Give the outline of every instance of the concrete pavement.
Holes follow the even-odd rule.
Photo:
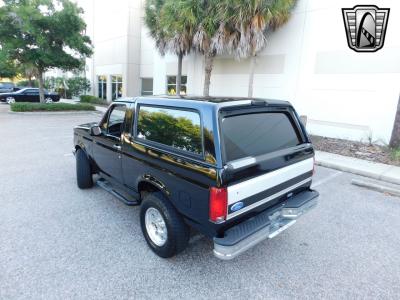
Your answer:
[[[7,114],[8,107],[0,105],[0,260],[0,299],[234,299],[291,299],[296,298],[323,299],[396,299],[400,293],[400,257],[398,253],[400,246],[400,199],[352,185],[351,180],[360,176],[317,166],[313,185],[321,194],[318,207],[305,216],[289,229],[271,240],[265,241],[229,263],[218,260],[212,255],[212,241],[199,235],[193,237],[187,250],[173,259],[164,260],[154,255],[148,248],[140,230],[139,207],[128,207],[98,187],[83,191],[76,187],[74,158],[71,154],[72,144],[72,127],[81,123],[100,120],[99,114],[27,115]]]
[[[322,166],[363,176],[379,180],[386,182],[400,185],[400,167],[379,163],[364,160],[320,151],[316,151],[316,164]]]

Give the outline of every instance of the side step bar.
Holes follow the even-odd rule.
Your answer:
[[[132,206],[139,205],[139,202],[135,199],[129,199],[121,194],[120,192],[116,191],[108,181],[103,178],[101,178],[96,181],[97,185],[108,192],[114,196],[119,200],[125,204],[129,206]]]

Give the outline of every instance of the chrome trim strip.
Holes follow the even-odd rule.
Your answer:
[[[298,162],[276,170],[239,183],[228,186],[228,204],[230,205],[234,203],[253,196],[296,177],[306,173],[312,171],[313,167],[313,158],[309,158]]]
[[[250,205],[236,212],[227,215],[227,220],[231,219],[254,208],[261,205],[266,203],[290,191],[307,183],[311,181],[313,177],[311,177],[300,182],[281,191],[266,198]]]

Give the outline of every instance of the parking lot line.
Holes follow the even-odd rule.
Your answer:
[[[344,173],[340,171],[338,171],[334,173],[329,176],[322,179],[314,183],[312,186],[314,188],[321,185],[326,183]]]

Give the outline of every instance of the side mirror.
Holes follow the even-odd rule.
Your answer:
[[[93,136],[100,136],[102,133],[101,128],[97,125],[93,126],[90,129],[90,134]]]

